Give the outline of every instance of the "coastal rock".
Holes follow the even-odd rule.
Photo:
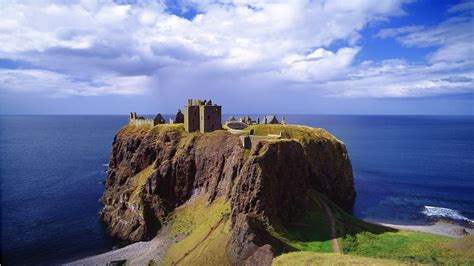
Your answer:
[[[104,206],[101,216],[112,236],[131,241],[149,240],[155,236],[170,212],[197,195],[205,195],[209,203],[218,197],[224,197],[230,203],[232,224],[229,256],[234,262],[254,261],[259,258],[268,258],[270,253],[290,248],[268,234],[264,228],[269,225],[288,225],[299,218],[309,201],[310,190],[316,190],[346,210],[350,210],[355,198],[355,194],[351,164],[344,144],[322,129],[298,128],[294,130],[304,130],[306,138],[291,138],[279,140],[262,140],[249,151],[241,146],[239,136],[223,131],[201,134],[184,132],[180,127],[157,126],[153,128],[144,126],[140,127],[131,125],[123,128],[117,133],[114,139],[104,194],[101,200]]]

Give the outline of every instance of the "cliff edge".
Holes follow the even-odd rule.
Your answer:
[[[203,199],[206,206],[222,205],[216,219],[202,241],[207,240],[210,234],[218,228],[226,236],[219,239],[223,244],[218,246],[228,263],[238,263],[271,260],[274,254],[294,249],[275,235],[301,222],[313,206],[315,193],[330,200],[345,210],[351,210],[355,197],[355,192],[351,164],[344,144],[323,129],[289,125],[256,125],[249,127],[257,135],[278,134],[282,131],[283,139],[261,140],[250,149],[243,149],[239,136],[223,130],[209,133],[187,133],[181,125],[139,126],[130,125],[121,129],[114,138],[104,195],[101,200],[104,206],[101,216],[112,236],[131,241],[148,240],[156,236],[161,228],[175,224],[180,210],[195,199]],[[192,236],[193,232],[184,232],[173,228],[176,243]],[[191,252],[188,248],[185,256],[171,261],[175,263],[184,259]],[[211,215],[204,209],[199,209],[202,215]]]

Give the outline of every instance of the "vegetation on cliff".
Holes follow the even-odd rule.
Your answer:
[[[272,265],[277,266],[300,265],[310,265],[314,266],[319,265],[413,265],[410,263],[404,263],[399,261],[393,260],[371,258],[337,254],[319,253],[304,251],[295,252],[284,254],[275,258],[273,261]]]
[[[308,215],[300,222],[294,226],[285,228],[282,234],[276,236],[284,239],[288,243],[300,251],[333,253],[329,240],[330,226],[328,220],[314,214],[323,213],[322,207],[316,202],[324,202],[330,207],[332,214],[336,221],[337,239],[343,254],[352,255],[352,257],[310,255],[309,253],[297,253],[307,257],[298,259],[302,264],[321,265],[318,263],[334,264],[343,259],[347,259],[357,264],[387,264],[421,263],[434,264],[462,264],[474,262],[474,236],[467,237],[458,240],[426,233],[407,231],[402,231],[362,221],[350,215],[319,193],[314,192],[313,198],[316,203],[313,208],[308,210]],[[290,259],[295,257],[290,253],[274,260],[282,265]],[[357,260],[358,256],[375,258],[390,259],[389,261],[382,261],[361,259]],[[316,259],[322,260],[317,263]]]
[[[230,239],[230,204],[223,198],[219,198],[208,204],[207,199],[201,196],[192,200],[188,203],[176,209],[169,217],[166,225],[171,227],[172,230],[170,236],[177,240],[172,243],[168,249],[162,261],[164,265],[176,264],[191,265],[226,265],[230,264],[229,258],[227,254],[226,246]]]
[[[457,263],[472,262],[472,239],[461,242],[427,234],[401,231],[364,222],[347,214],[353,204],[355,193],[351,166],[345,145],[323,129],[286,125],[251,125],[246,131],[253,129],[255,135],[283,134],[284,140],[262,140],[250,150],[243,149],[239,137],[223,130],[206,133],[187,133],[181,125],[125,126],[115,136],[102,203],[102,219],[113,236],[131,241],[148,240],[156,236],[160,229],[167,228],[172,241],[159,264],[199,264],[204,262],[222,265],[237,263],[271,264],[274,256],[282,255],[273,261],[280,266],[297,255],[302,258],[294,261],[304,263],[328,259],[328,264],[346,259],[357,260],[354,256],[394,259],[399,262],[436,263],[452,262]],[[389,263],[393,262],[360,257],[359,263]],[[335,247],[346,255],[314,255],[306,252],[327,253],[336,252]]]
[[[243,132],[248,133],[253,129],[254,135],[260,136],[275,135],[282,133],[283,139],[291,139],[299,141],[303,143],[308,143],[312,141],[329,141],[335,143],[341,142],[338,139],[323,129],[319,128],[312,128],[307,126],[297,125],[270,124],[269,124],[259,124],[255,125],[251,125],[244,129]]]

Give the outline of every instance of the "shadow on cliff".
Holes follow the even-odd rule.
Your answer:
[[[347,213],[334,203],[318,192],[313,191],[311,198],[304,214],[300,217],[293,217],[290,223],[283,225],[279,224],[269,228],[270,234],[284,242],[288,245],[302,251],[325,252],[333,252],[331,241],[334,237],[331,233],[331,227],[335,226],[336,238],[350,238],[360,233],[365,232],[377,235],[389,232],[398,232],[398,230],[391,228],[363,221]],[[328,207],[331,213],[329,216],[324,206]]]

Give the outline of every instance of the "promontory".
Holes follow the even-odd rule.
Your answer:
[[[236,264],[247,263],[270,264],[275,255],[297,249],[293,242],[300,242],[312,237],[314,227],[321,227],[321,223],[330,223],[324,209],[326,202],[333,202],[342,209],[350,211],[355,198],[354,182],[351,165],[344,143],[323,129],[281,124],[260,124],[250,125],[237,134],[224,130],[217,130],[209,133],[187,132],[182,124],[164,124],[154,125],[144,123],[139,125],[130,124],[122,128],[114,138],[104,195],[101,200],[104,206],[101,216],[112,236],[125,240],[136,241],[149,240],[166,231],[167,245],[163,256],[155,263],[176,264],[188,260],[196,265],[207,263],[218,264]],[[246,147],[242,135],[246,136],[251,132],[251,145]],[[327,240],[331,239],[331,232],[326,232]]]

